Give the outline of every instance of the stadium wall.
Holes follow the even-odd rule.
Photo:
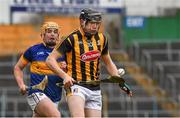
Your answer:
[[[148,40],[155,41],[165,41],[172,40],[170,41],[179,40],[180,38],[180,26],[179,28],[180,22],[180,11],[176,14],[176,16],[157,17],[149,17],[145,19],[144,26],[140,28],[130,28],[125,25],[125,18],[123,21],[123,28],[124,34],[123,39],[124,37],[124,43],[126,46],[130,46],[134,41],[150,41]]]

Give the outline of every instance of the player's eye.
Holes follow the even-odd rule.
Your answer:
[[[51,33],[53,31],[51,29],[47,29],[46,31],[47,33]]]
[[[47,29],[46,32],[48,33],[52,33],[53,31],[54,34],[58,33],[58,29]]]
[[[58,29],[56,29],[55,28],[54,33],[58,33]]]

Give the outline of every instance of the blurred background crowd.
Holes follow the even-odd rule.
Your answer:
[[[132,98],[130,98],[119,89],[118,86],[110,84],[102,84],[101,87],[103,95],[103,111],[102,115],[106,117],[176,117],[180,116],[180,86],[179,88],[180,80],[180,27],[180,0],[0,0],[0,116],[3,117],[24,117],[31,116],[31,111],[26,101],[25,97],[20,95],[13,74],[13,66],[26,48],[41,41],[40,36],[40,26],[46,21],[53,21],[58,23],[61,28],[61,38],[65,37],[75,29],[79,27],[79,13],[82,8],[95,8],[103,13],[103,21],[101,25],[101,31],[107,35],[109,42],[110,53],[114,62],[117,66],[125,69],[127,73],[123,76],[130,86],[134,94]],[[59,106],[63,116],[68,116],[70,115],[64,98]],[[25,80],[28,85],[29,70],[26,68],[24,81]],[[101,74],[102,78],[107,76],[107,72],[102,64],[102,70]]]

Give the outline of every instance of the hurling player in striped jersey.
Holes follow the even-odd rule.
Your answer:
[[[66,95],[69,108],[72,117],[101,117],[102,103],[102,97],[100,88],[100,84],[83,84],[85,85],[76,84],[75,81],[91,81],[100,79],[100,58],[104,62],[107,69],[110,75],[115,76],[119,76],[117,67],[113,62],[110,56],[108,48],[108,41],[105,35],[99,32],[99,29],[102,21],[102,17],[101,13],[95,10],[91,9],[83,9],[80,14],[79,21],[80,19],[80,28],[71,33],[65,40],[56,47],[48,57],[46,61],[48,66],[55,72],[56,72],[58,76],[64,79],[64,86],[66,89]],[[66,58],[67,68],[67,74],[59,68],[56,59],[62,56],[64,54]]]

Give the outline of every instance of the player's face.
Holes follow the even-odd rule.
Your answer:
[[[84,30],[84,31],[90,33],[90,34],[94,34],[98,32],[99,28],[100,28],[101,22],[92,22],[90,21],[85,25]]]
[[[48,28],[47,30],[46,28],[43,39],[44,43],[48,46],[53,47],[55,46],[59,38],[59,34],[58,29],[50,28]]]

